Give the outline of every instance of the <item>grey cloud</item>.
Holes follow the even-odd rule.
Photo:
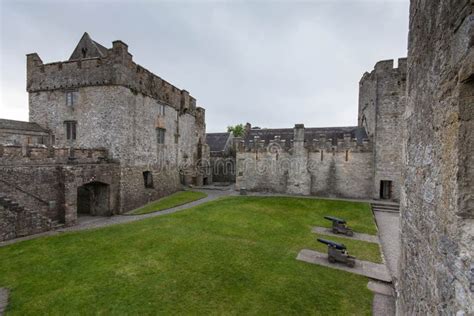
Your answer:
[[[3,1],[1,5],[1,92],[0,116],[27,120],[27,96],[25,90],[25,53],[38,52],[45,62],[67,59],[84,31],[89,32],[93,39],[110,48],[112,40],[121,39],[129,45],[129,49],[137,62],[176,85],[191,92],[206,109],[208,131],[222,131],[227,125],[250,121],[256,125],[270,127],[287,127],[299,122],[309,126],[335,126],[356,124],[358,82],[363,73],[371,70],[377,60],[405,57],[408,22],[408,1],[391,1],[233,2],[114,2],[110,1],[84,2],[21,2]]]

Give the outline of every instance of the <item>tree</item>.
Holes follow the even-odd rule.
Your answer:
[[[227,131],[232,133],[234,137],[243,137],[245,134],[245,128],[242,123],[237,125],[233,126],[228,126]]]

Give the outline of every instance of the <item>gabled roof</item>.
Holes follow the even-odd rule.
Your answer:
[[[47,133],[49,131],[38,124],[29,122],[12,120],[4,119],[0,119],[0,129],[4,129],[19,130],[28,131],[43,132]]]
[[[311,142],[315,139],[319,139],[321,135],[325,135],[326,140],[332,139],[333,145],[337,145],[337,139],[343,139],[344,134],[350,134],[351,138],[355,138],[359,144],[362,143],[362,140],[368,138],[364,128],[356,126],[350,127],[334,127],[312,128],[305,128],[305,142]],[[275,136],[280,136],[280,140],[285,140],[286,146],[290,147],[294,137],[294,129],[290,128],[268,129],[252,128],[245,134],[245,144],[248,145],[251,139],[253,141],[255,136],[259,136],[260,140],[264,140],[266,145],[269,144],[269,141],[274,140]]]
[[[68,60],[74,60],[88,58],[100,57],[104,57],[107,55],[108,49],[102,45],[92,40],[88,33],[85,32],[78,43],[71,56]]]
[[[223,151],[226,149],[226,145],[230,136],[230,133],[226,132],[227,133],[207,133],[206,136],[206,143],[207,143],[209,147],[211,152],[214,152]]]

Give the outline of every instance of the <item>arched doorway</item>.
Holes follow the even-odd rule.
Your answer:
[[[109,200],[109,185],[99,182],[91,182],[78,187],[77,192],[77,211],[78,215],[84,214],[88,215],[99,216],[105,216],[110,215]]]

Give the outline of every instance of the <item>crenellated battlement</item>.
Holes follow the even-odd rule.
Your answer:
[[[353,152],[366,152],[372,150],[372,144],[366,136],[365,132],[358,130],[357,132],[353,129],[349,128],[333,129],[323,129],[318,133],[318,129],[305,129],[302,124],[297,124],[293,130],[293,137],[288,137],[288,130],[262,130],[265,132],[262,137],[258,135],[248,135],[245,139],[239,138],[235,138],[238,152],[259,152],[282,153],[287,153],[291,154],[295,152],[295,143],[303,144],[297,148],[303,148],[308,152],[318,152],[322,151],[339,152],[345,152],[349,150]],[[271,134],[272,139],[268,137],[268,131],[272,131]],[[282,135],[277,134],[281,131]]]
[[[0,145],[0,165],[19,165],[42,164],[86,164],[110,162],[108,152],[106,149],[102,148],[86,149],[69,147],[71,148],[40,145],[25,145],[21,146],[17,145]]]
[[[154,98],[165,104],[169,105],[182,112],[196,113],[196,99],[186,91],[178,88],[133,61],[133,57],[128,51],[128,46],[121,41],[113,41],[113,48],[107,49],[106,53],[98,57],[91,57],[44,64],[37,53],[27,54],[27,91],[31,93],[43,91],[49,91],[61,89],[66,90],[89,86],[116,85],[127,87],[134,93],[140,93]]]

